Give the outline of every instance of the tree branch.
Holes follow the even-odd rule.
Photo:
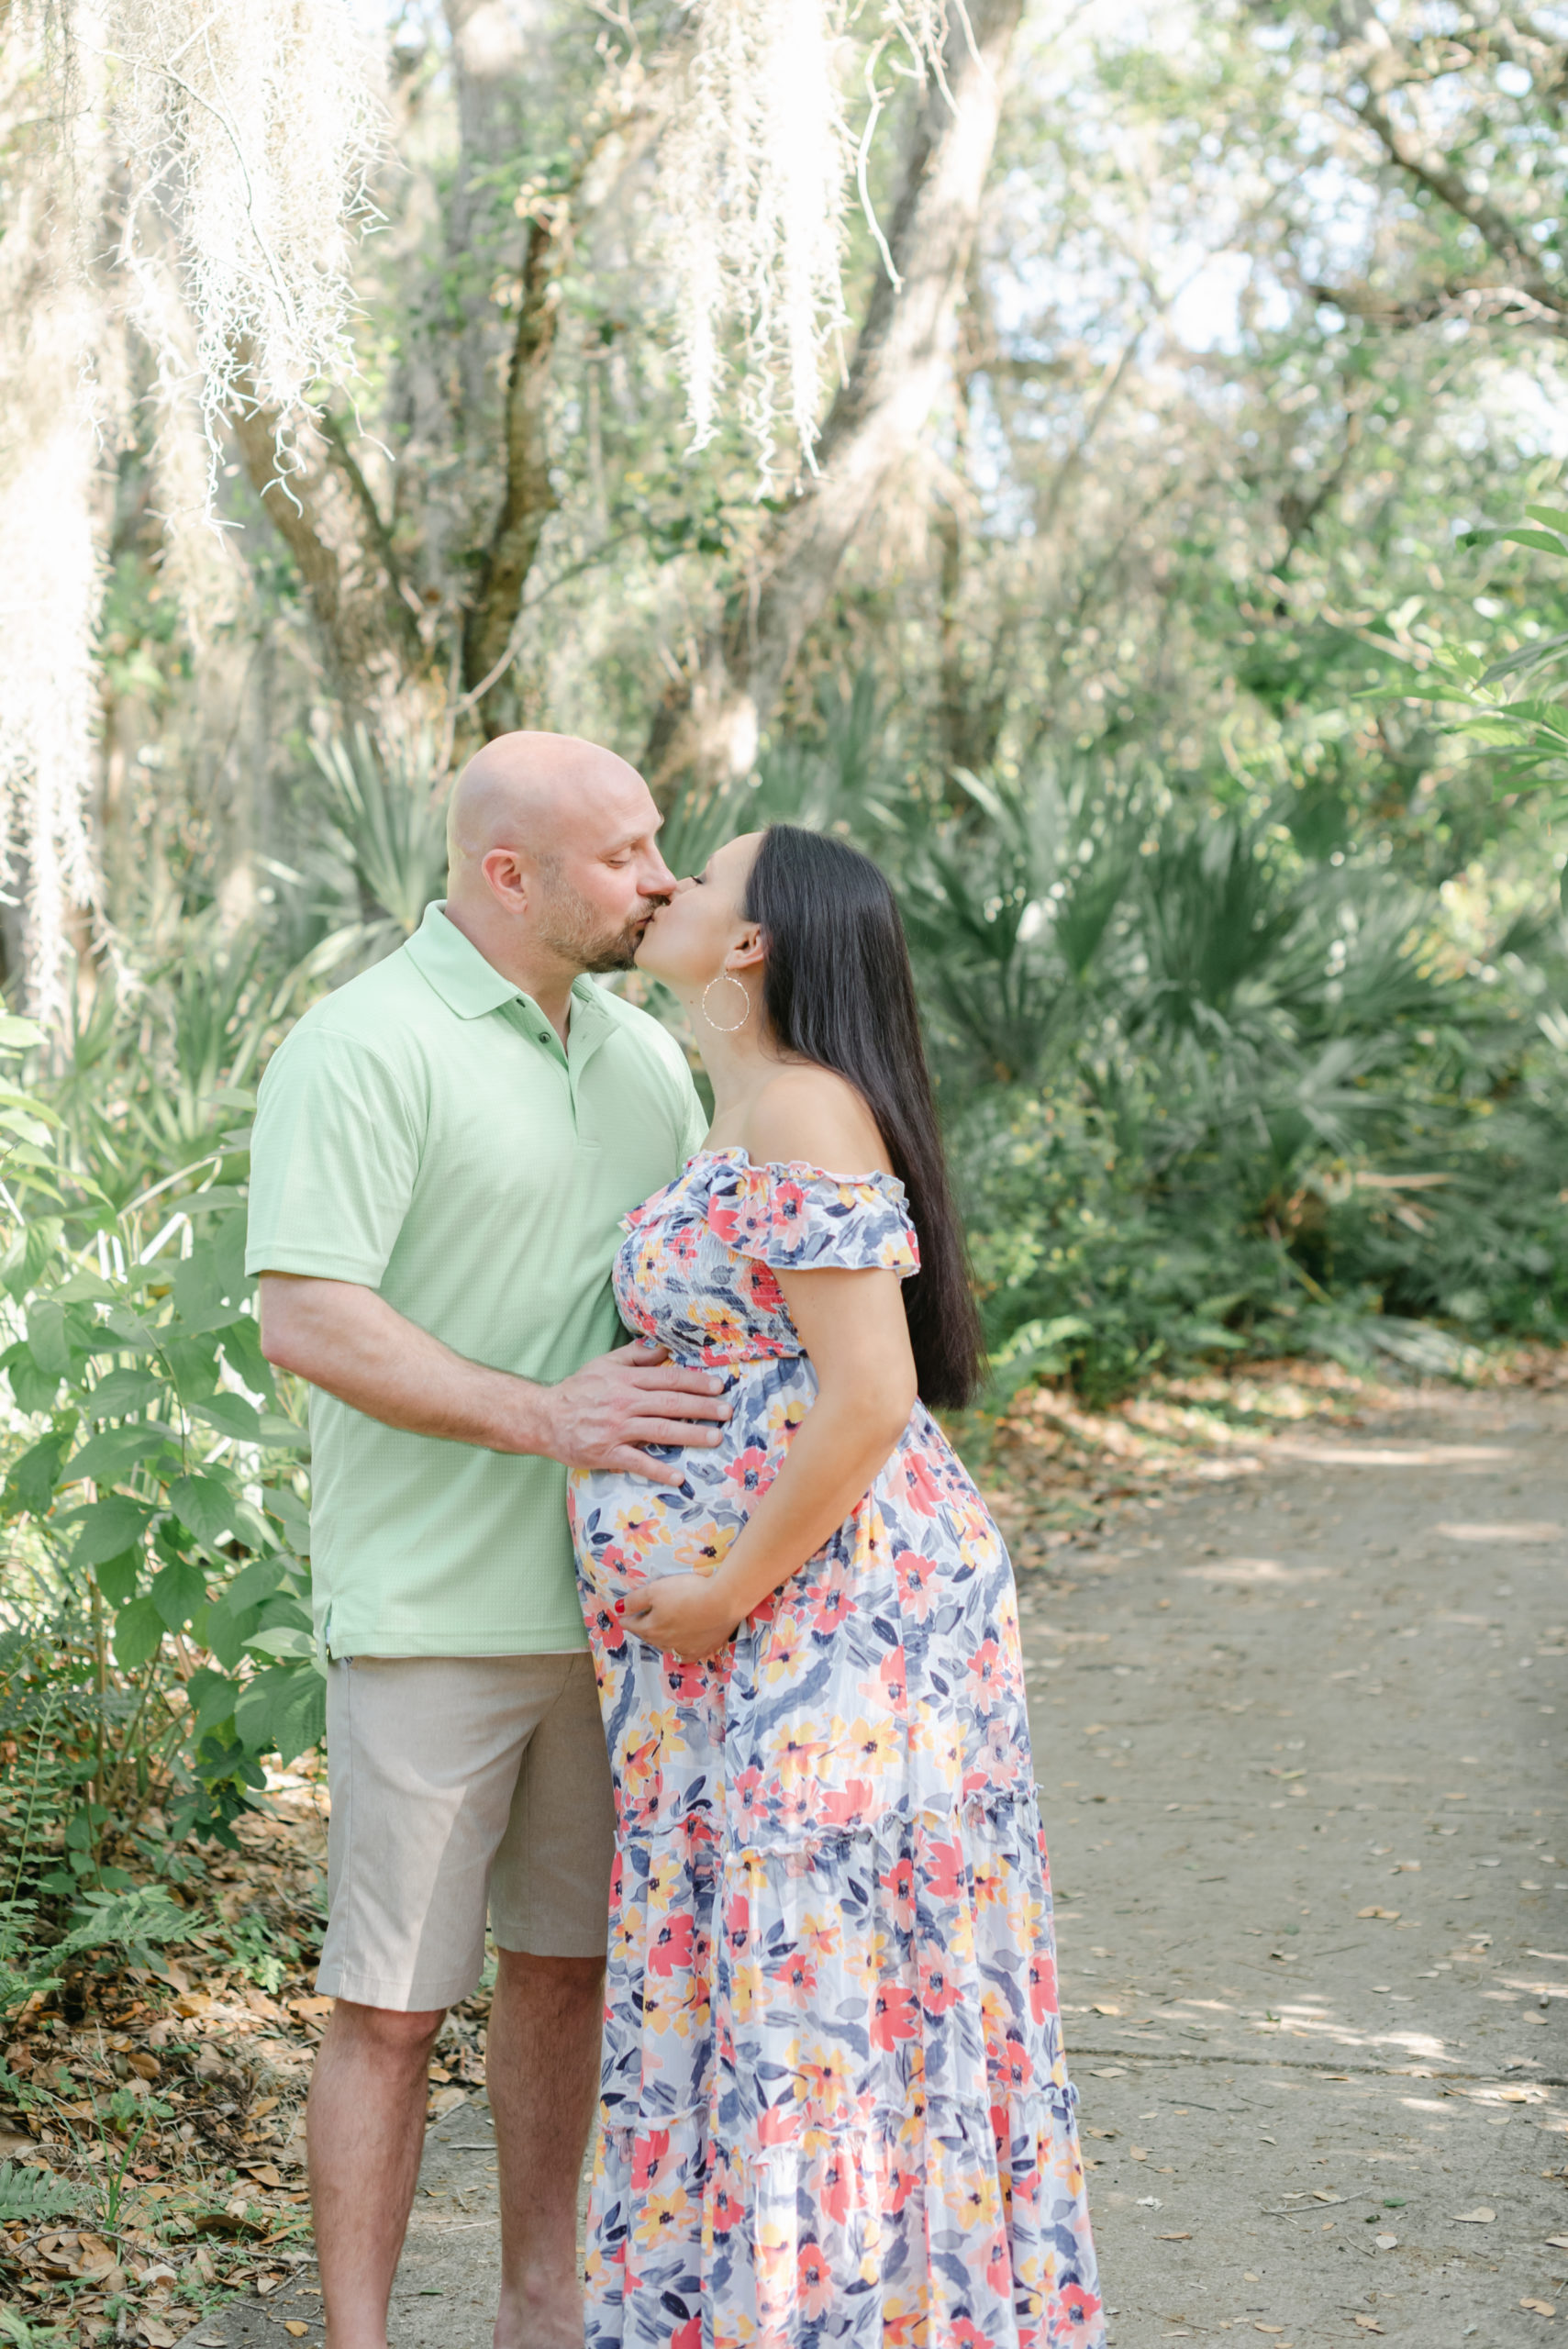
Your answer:
[[[424,651],[387,535],[366,482],[339,429],[328,419],[286,435],[280,453],[277,413],[252,397],[231,411],[229,422],[251,485],[297,566],[331,690],[348,716],[369,718],[418,678],[424,668]]]

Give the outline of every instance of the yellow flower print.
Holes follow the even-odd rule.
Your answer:
[[[641,2200],[634,2231],[637,2243],[644,2251],[651,2251],[662,2242],[677,2239],[690,2225],[695,2207],[691,2196],[684,2187],[678,2186],[666,2192],[653,2192]]]

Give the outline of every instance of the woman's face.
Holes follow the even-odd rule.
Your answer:
[[[728,954],[755,936],[756,926],[743,913],[747,886],[762,834],[754,832],[738,836],[716,851],[700,875],[678,881],[672,898],[654,914],[644,932],[636,957],[637,966],[673,987],[702,987],[724,971]]]

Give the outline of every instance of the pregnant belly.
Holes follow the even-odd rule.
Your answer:
[[[732,1374],[728,1392],[734,1408],[720,1445],[706,1447],[649,1447],[652,1456],[682,1469],[680,1486],[662,1486],[623,1472],[574,1469],[569,1476],[568,1504],[580,1577],[595,1597],[615,1598],[635,1584],[670,1574],[715,1572],[755,1505],[776,1474],[816,1393],[816,1375],[804,1357],[743,1364]]]

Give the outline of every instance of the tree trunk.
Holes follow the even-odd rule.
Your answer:
[[[488,738],[516,723],[515,695],[495,689],[506,659],[528,578],[545,523],[558,502],[550,476],[547,410],[560,312],[560,273],[571,250],[573,190],[554,201],[539,198],[528,224],[517,332],[507,382],[504,419],[506,486],[464,633],[463,682],[468,693],[478,693],[479,718]]]
[[[328,689],[348,718],[370,720],[421,679],[427,662],[412,610],[403,596],[391,545],[367,484],[339,431],[330,421],[295,433],[282,473],[278,466],[274,412],[254,401],[230,414],[230,426],[252,486],[299,569]]]
[[[887,237],[899,283],[878,276],[848,378],[833,403],[818,449],[820,472],[773,525],[759,553],[752,584],[736,597],[706,649],[700,672],[673,689],[656,716],[644,767],[662,800],[687,776],[700,788],[716,786],[748,770],[806,636],[827,604],[846,550],[875,511],[881,493],[926,428],[947,370],[953,317],[965,279],[999,122],[1003,81],[1022,0],[980,0],[969,9],[974,52],[957,20],[948,44],[946,69],[951,104],[932,80],[911,128],[900,194]]]

